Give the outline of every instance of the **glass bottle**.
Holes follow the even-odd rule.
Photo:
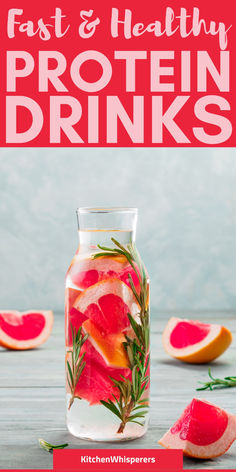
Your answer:
[[[66,408],[67,426],[71,434],[80,438],[99,441],[119,441],[139,438],[147,431],[149,412],[149,378],[150,374],[149,355],[149,277],[135,246],[135,239],[137,216],[137,208],[79,208],[77,212],[79,233],[79,247],[66,274],[65,304],[66,372],[66,381],[67,403]]]

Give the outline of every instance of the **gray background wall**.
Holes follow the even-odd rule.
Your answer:
[[[116,205],[138,206],[140,210],[137,243],[150,274],[152,282],[152,303],[160,310],[212,310],[236,308],[236,157],[235,149],[111,149],[38,149],[0,149],[0,308],[7,309],[12,308],[17,309],[42,308],[63,309],[63,292],[64,276],[77,245],[77,231],[75,210],[77,206],[112,206]]]

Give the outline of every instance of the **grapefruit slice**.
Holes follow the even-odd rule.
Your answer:
[[[104,374],[117,380],[121,380],[121,375],[124,377],[130,377],[131,373],[131,372],[130,368],[120,368],[112,367],[108,366],[104,359],[104,358],[95,348],[90,341],[90,338],[88,338],[81,348],[81,356],[85,351],[85,359],[86,363],[91,364],[92,364],[98,367],[100,371],[104,372]]]
[[[171,356],[185,362],[192,363],[207,363],[217,358],[228,348],[232,341],[232,335],[230,331],[223,326],[215,324],[208,324],[197,321],[172,317],[168,322],[163,333],[163,345],[166,352]]]
[[[75,390],[75,395],[89,402],[90,405],[100,404],[100,400],[106,401],[109,399],[114,400],[113,394],[119,399],[119,391],[114,385],[112,379],[121,380],[121,374],[125,377],[131,376],[131,372],[130,369],[114,368],[108,367],[103,358],[93,346],[88,338],[81,348],[81,355],[85,353],[84,359],[86,363],[83,371],[80,377]],[[68,384],[67,386],[68,391],[69,393]]]
[[[118,398],[119,393],[118,389],[114,386],[112,381],[104,371],[96,364],[91,364],[87,361],[85,367],[83,370],[75,390],[75,395],[79,397],[88,401],[90,405],[98,404],[102,400],[106,401],[110,399],[114,400],[113,394]],[[84,359],[86,360],[86,355]]]
[[[104,360],[106,364],[110,367],[124,368],[128,368],[129,366],[127,355],[123,345],[126,339],[123,333],[119,333],[104,335],[102,335],[101,330],[97,328],[95,324],[92,320],[88,319],[82,324],[82,328],[85,333],[89,334],[89,339],[91,343]]]
[[[65,311],[68,312],[73,305],[76,299],[79,295],[81,292],[80,290],[68,287],[65,290]]]
[[[136,300],[132,291],[125,283],[118,279],[110,279],[101,281],[85,290],[81,293],[74,303],[74,307],[86,317],[93,321],[101,331],[102,336],[109,334],[119,333],[125,330],[130,324],[127,313],[131,313],[131,316],[136,317],[140,310],[140,308]]]
[[[191,457],[202,459],[214,458],[223,454],[227,451],[236,438],[236,416],[229,413],[215,405],[203,400],[194,398],[184,411],[181,416],[169,431],[157,442],[166,448],[175,449],[182,449],[184,454]]]
[[[45,311],[33,310],[25,312],[13,311],[0,311],[0,344],[8,349],[19,350],[23,350],[35,348],[45,342],[51,333],[53,324],[53,311]]]
[[[68,274],[70,277],[73,284],[83,290],[86,289],[102,280],[106,280],[110,278],[117,278],[123,281],[130,287],[128,275],[130,273],[137,291],[140,290],[138,277],[133,269],[130,265],[125,257],[121,255],[121,256],[100,257],[96,259],[92,259],[91,257],[82,259],[75,256],[69,269]]]
[[[74,302],[81,292],[82,291],[69,287],[67,287],[65,291],[65,326],[66,340],[66,344],[67,346],[72,344],[71,324],[77,331],[78,329],[81,325],[87,318],[81,313],[73,307]]]

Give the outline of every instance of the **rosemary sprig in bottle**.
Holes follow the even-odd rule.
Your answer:
[[[76,386],[79,380],[81,374],[84,368],[86,363],[84,360],[85,352],[80,356],[81,348],[89,336],[86,333],[83,337],[81,326],[76,332],[76,330],[71,323],[72,346],[72,350],[67,351],[70,355],[70,360],[71,361],[67,360],[67,381],[71,392],[71,396],[69,404],[68,409],[70,409],[76,397],[75,392]]]
[[[214,378],[211,373],[211,369],[209,367],[208,372],[209,377],[211,380],[207,382],[200,382],[203,386],[196,389],[197,391],[208,390],[212,390],[224,388],[229,388],[236,387],[236,376],[229,376],[225,377],[222,379],[218,378]]]
[[[136,423],[143,426],[142,420],[147,413],[148,409],[147,398],[142,398],[149,381],[149,377],[147,374],[149,363],[149,326],[148,285],[146,274],[138,253],[132,244],[128,244],[126,248],[113,238],[110,238],[116,247],[109,248],[98,245],[102,252],[94,254],[93,258],[117,256],[124,256],[132,267],[138,279],[140,287],[140,292],[138,293],[135,287],[131,274],[128,274],[130,285],[134,295],[140,307],[139,318],[139,323],[128,313],[130,323],[135,335],[134,340],[126,335],[126,341],[124,344],[127,354],[132,375],[132,381],[120,375],[121,381],[111,378],[115,387],[119,390],[119,400],[114,396],[114,401],[110,400],[101,402],[104,406],[114,413],[121,421],[117,433],[123,433],[125,427],[128,422]]]

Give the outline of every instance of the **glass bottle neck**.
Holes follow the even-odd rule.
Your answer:
[[[95,249],[99,243],[99,245],[111,248],[116,247],[112,240],[113,237],[117,241],[122,245],[130,244],[135,242],[135,230],[97,230],[78,230],[80,246],[85,247],[89,247]]]

